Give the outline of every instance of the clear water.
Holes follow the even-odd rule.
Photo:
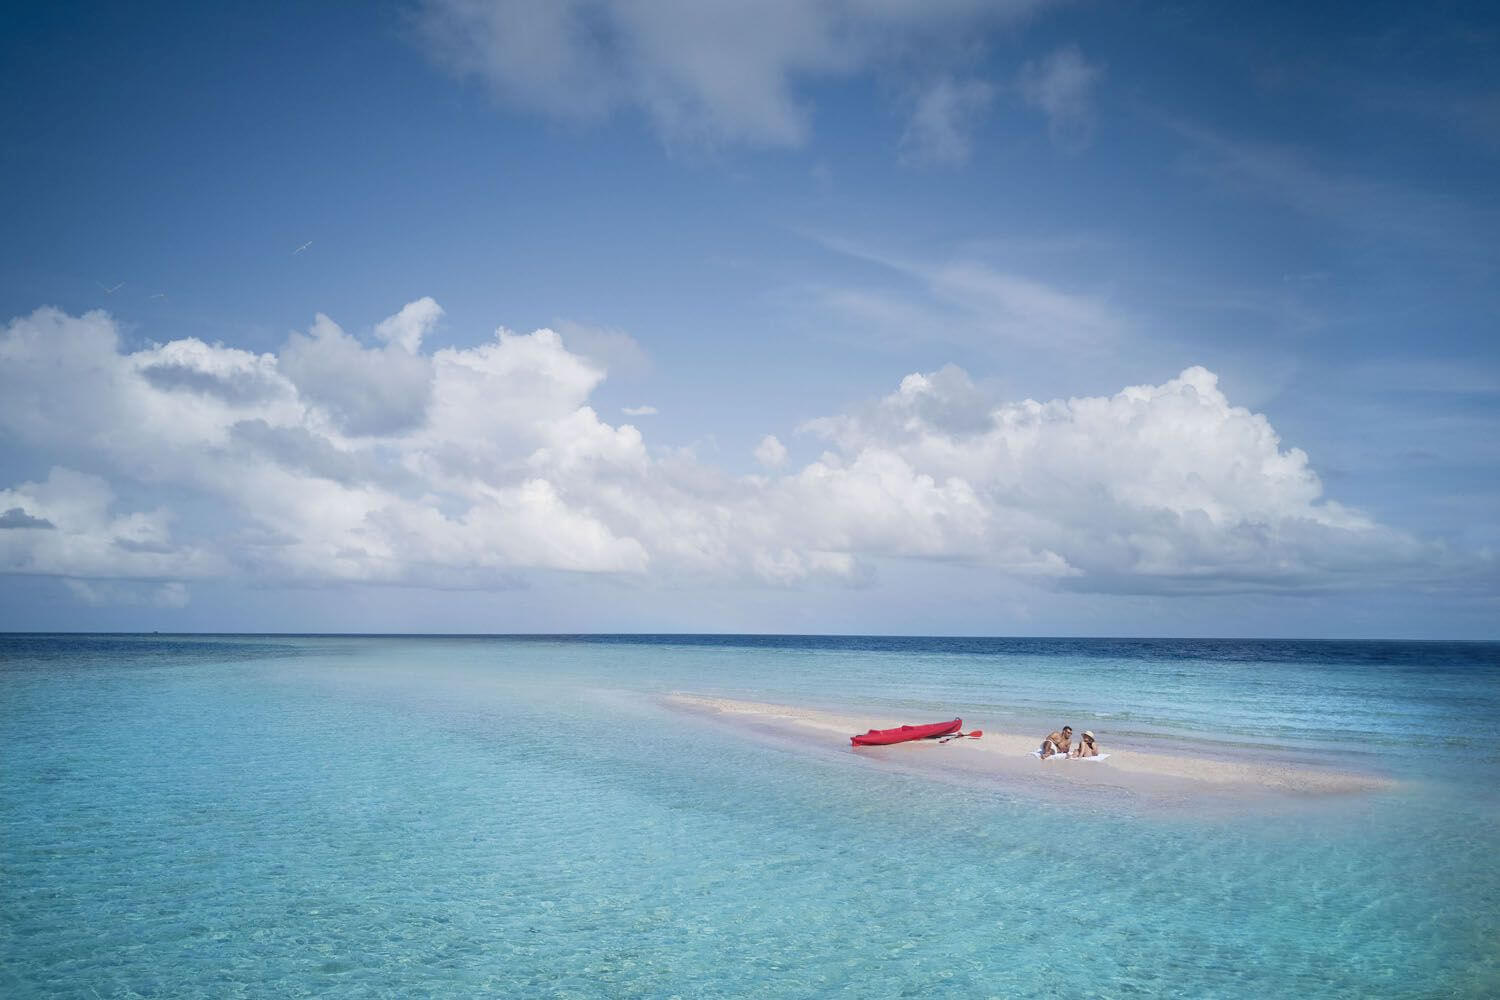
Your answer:
[[[1500,644],[621,637],[496,638],[0,636],[0,995],[11,998],[171,996],[886,997],[1482,997],[1500,994]],[[1182,744],[1230,757],[1335,752],[1363,768],[1403,779],[1396,791],[1230,813],[1140,809],[1105,800],[1048,801],[1019,789],[940,783],[901,773],[841,748],[795,746],[663,708],[654,695],[676,690],[836,708],[897,707],[917,721],[961,714],[999,729],[1094,728],[1112,747]]]

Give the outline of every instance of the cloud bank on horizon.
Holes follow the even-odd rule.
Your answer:
[[[652,449],[636,426],[604,422],[588,401],[607,373],[548,328],[521,335],[504,329],[472,348],[421,349],[444,311],[426,297],[382,321],[363,342],[322,314],[272,355],[185,338],[125,352],[117,321],[101,310],[75,316],[48,307],[11,321],[0,338],[0,429],[61,458],[44,480],[8,483],[0,492],[0,572],[63,577],[84,600],[182,604],[193,581],[225,578],[277,584],[379,583],[448,588],[497,588],[535,570],[620,575],[669,583],[787,585],[812,580],[861,586],[879,558],[963,562],[1051,586],[1122,593],[1280,591],[1360,585],[1429,576],[1453,561],[1446,552],[1329,499],[1303,451],[1284,447],[1268,419],[1228,401],[1211,372],[1196,366],[1158,385],[1129,386],[1108,397],[1009,402],[989,398],[957,367],[907,375],[891,393],[795,429],[824,447],[818,458],[782,472],[789,451],[772,433],[754,450],[764,474],[731,474],[682,449]],[[165,501],[137,510],[121,499],[121,485],[187,498],[218,513],[207,530]]]

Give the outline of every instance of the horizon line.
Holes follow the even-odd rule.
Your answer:
[[[558,639],[621,638],[774,638],[797,639],[881,639],[1107,641],[1317,642],[1500,643],[1500,636],[1489,638],[1454,638],[1317,636],[1109,635],[1036,635],[885,633],[682,632],[662,631],[622,632],[370,632],[234,631],[0,630],[0,636],[153,636],[319,638],[435,638]]]

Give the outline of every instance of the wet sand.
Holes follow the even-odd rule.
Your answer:
[[[841,749],[902,770],[950,780],[1000,781],[1008,785],[1057,790],[1110,789],[1159,801],[1244,800],[1267,797],[1311,799],[1393,790],[1397,783],[1389,778],[1326,767],[1267,761],[1238,761],[1151,752],[1109,745],[1106,733],[1100,733],[1100,748],[1111,756],[1105,761],[1086,761],[1055,758],[1043,761],[1031,755],[1042,736],[994,731],[983,719],[965,718],[965,730],[982,729],[982,739],[957,739],[944,743],[917,741],[885,747],[853,748],[849,737],[866,731],[937,720],[842,714],[793,706],[675,693],[664,699],[671,709],[696,713],[825,750]]]

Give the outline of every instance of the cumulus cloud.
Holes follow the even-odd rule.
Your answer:
[[[419,351],[425,336],[433,330],[443,315],[441,307],[430,297],[424,297],[406,305],[396,314],[377,324],[374,330],[375,336],[382,342],[399,348],[410,354],[415,354]]]
[[[327,317],[319,314],[307,334],[293,333],[280,355],[279,368],[297,388],[301,398],[323,410],[345,432],[356,435],[380,435],[400,432],[422,423],[431,393],[432,370],[428,360],[414,353],[433,315],[420,309],[422,303],[414,303],[378,326],[376,331],[387,344],[383,349],[366,348]]]
[[[489,586],[516,568],[641,573],[651,560],[639,541],[618,535],[593,509],[594,497],[573,492],[594,477],[636,475],[646,455],[637,430],[602,423],[585,402],[605,373],[569,350],[550,329],[523,336],[503,330],[476,348],[420,353],[421,340],[441,311],[423,299],[375,328],[383,347],[365,347],[326,317],[318,317],[308,334],[294,334],[279,354],[262,356],[190,339],[124,353],[113,319],[101,312],[74,318],[48,308],[10,322],[0,342],[0,427],[28,445],[77,453],[109,477],[185,492],[224,511],[222,535],[181,549],[167,536],[168,511],[113,514],[113,494],[104,476],[57,469],[46,484],[24,484],[0,492],[0,511],[16,507],[56,525],[58,532],[3,532],[3,569],[80,578],[188,578],[221,572],[287,580],[417,581],[444,586]]]
[[[782,441],[768,434],[754,450],[764,474],[738,477],[677,450],[650,451],[636,427],[604,422],[588,401],[607,373],[549,329],[522,335],[502,328],[477,346],[422,353],[422,339],[440,311],[425,299],[375,328],[383,347],[365,347],[324,317],[272,356],[187,339],[126,353],[107,314],[73,317],[47,309],[11,321],[0,341],[0,429],[21,443],[74,454],[78,467],[55,467],[46,479],[0,490],[0,527],[0,542],[0,571],[63,576],[83,599],[173,602],[193,579],[228,577],[264,581],[395,583],[437,587],[507,588],[529,570],[614,574],[663,581],[866,584],[878,558],[956,561],[1053,586],[1155,593],[1330,587],[1432,571],[1447,555],[1329,499],[1304,452],[1284,446],[1267,419],[1227,400],[1211,372],[1193,367],[1158,385],[1129,386],[1114,395],[1043,402],[996,400],[956,366],[909,375],[887,396],[801,427],[825,446],[816,460],[790,469]],[[368,395],[359,401],[331,386],[320,350],[348,362],[349,380]],[[420,392],[379,366],[390,353],[422,366]],[[130,485],[130,495],[170,495],[187,508],[121,503],[115,484]],[[194,503],[214,513],[209,526],[191,516]]]
[[[148,580],[182,589],[181,580],[224,574],[230,567],[203,546],[176,540],[172,534],[173,513],[164,508],[123,512],[118,509],[114,492],[103,477],[55,466],[45,481],[21,483],[9,489],[0,489],[0,507],[7,511],[0,521],[4,528],[45,529],[0,531],[0,572],[57,576],[75,579]]]
[[[729,0],[558,0],[544,4],[521,0],[425,0],[416,21],[422,42],[434,59],[458,76],[479,78],[505,105],[574,120],[594,120],[621,109],[640,109],[666,139],[794,147],[807,139],[812,111],[801,89],[809,81],[852,76],[898,62],[903,55],[957,43],[994,24],[1011,21],[1043,4],[1044,0],[766,0],[757,4]]]
[[[1048,117],[1049,133],[1054,143],[1063,148],[1077,150],[1088,144],[1093,126],[1092,93],[1103,72],[1102,68],[1087,62],[1076,45],[1068,45],[1057,50],[1043,60],[1028,62],[1022,69],[1019,82],[1021,93],[1027,103],[1043,111]]]
[[[841,452],[897,458],[935,480],[960,478],[971,487],[985,516],[976,550],[1003,559],[1005,552],[1039,558],[1079,588],[1157,592],[1286,587],[1354,581],[1373,568],[1416,568],[1437,557],[1437,551],[1324,497],[1322,484],[1301,449],[1284,449],[1266,417],[1229,404],[1212,373],[1195,366],[1161,385],[1128,387],[1114,396],[994,405],[975,412],[973,388],[957,369],[940,378],[910,375],[897,391],[862,413],[815,420],[807,428],[837,444]]]
[[[154,388],[168,392],[178,390],[215,396],[230,404],[249,404],[286,394],[287,386],[276,370],[274,358],[270,355],[255,355],[245,351],[210,346],[193,337],[140,352],[136,357],[138,373]]]
[[[787,448],[773,435],[765,435],[754,450],[754,456],[761,465],[769,469],[776,469],[785,463],[787,456]]]

